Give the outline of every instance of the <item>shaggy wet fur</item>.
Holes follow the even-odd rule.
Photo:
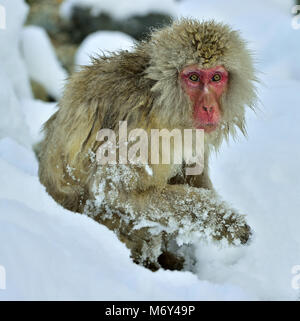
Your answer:
[[[122,51],[110,55],[94,58],[92,66],[87,66],[70,77],[58,110],[44,125],[45,139],[37,146],[40,182],[46,186],[47,191],[56,201],[69,210],[87,214],[116,232],[119,237],[131,250],[134,261],[155,270],[160,267],[182,269],[184,260],[178,253],[178,245],[192,241],[187,235],[197,235],[216,240],[226,239],[230,243],[245,243],[249,238],[250,230],[243,217],[220,200],[214,191],[208,175],[208,160],[210,151],[219,147],[223,139],[236,134],[239,128],[245,135],[245,106],[253,107],[256,98],[254,85],[255,79],[251,56],[239,34],[225,25],[210,21],[201,23],[194,20],[180,20],[167,27],[153,32],[148,40],[137,44],[132,52]],[[192,105],[181,88],[178,76],[183,67],[196,63],[205,69],[222,64],[229,73],[229,84],[221,102],[222,122],[216,131],[205,135],[205,169],[201,175],[184,177],[184,159],[181,165],[151,165],[152,175],[142,166],[132,165],[97,165],[95,155],[100,143],[96,138],[97,132],[104,127],[118,131],[119,121],[127,121],[129,131],[134,128],[143,128],[148,132],[152,129],[192,128]],[[176,240],[177,246],[171,246],[172,240]]]

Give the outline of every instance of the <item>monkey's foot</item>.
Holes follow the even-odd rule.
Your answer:
[[[184,258],[180,256],[176,256],[176,255],[168,251],[164,252],[158,257],[158,262],[163,269],[170,270],[182,270],[185,262]]]
[[[140,259],[136,259],[132,257],[135,264],[142,265],[148,269],[149,269],[154,272],[161,268],[165,269],[166,270],[177,270],[179,271],[183,269],[184,263],[184,258],[180,256],[176,256],[176,255],[172,253],[167,251],[168,252],[163,252],[155,261],[151,260],[148,258],[142,261]]]

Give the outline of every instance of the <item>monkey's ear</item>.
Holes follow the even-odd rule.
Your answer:
[[[258,80],[255,75],[255,71],[252,64],[249,63],[248,66],[246,64],[243,69],[237,71],[235,70],[230,73],[229,78],[229,84],[228,89],[222,102],[223,108],[223,121],[228,124],[228,132],[233,138],[237,136],[237,129],[245,136],[247,136],[246,124],[245,117],[246,113],[246,109],[249,108],[253,110],[257,110],[257,100],[258,102],[256,84]]]

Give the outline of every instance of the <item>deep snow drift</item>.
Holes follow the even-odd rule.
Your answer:
[[[27,10],[22,0],[2,0],[1,5],[5,6],[9,23],[6,30],[0,29],[0,89],[0,106],[2,114],[0,121],[0,264],[6,272],[6,289],[1,289],[1,274],[0,279],[0,299],[84,299],[117,300],[216,300],[273,299],[296,300],[300,293],[291,286],[293,265],[300,265],[300,193],[299,150],[300,126],[299,92],[300,88],[299,43],[300,30],[292,30],[290,16],[291,2],[278,0],[252,1],[248,4],[236,0],[220,1],[209,1],[185,0],[176,5],[179,15],[192,16],[200,19],[214,17],[218,20],[229,22],[247,38],[255,55],[262,83],[259,87],[260,106],[261,111],[248,113],[248,139],[241,138],[228,146],[224,144],[222,151],[211,160],[211,172],[214,185],[224,199],[245,214],[255,233],[253,241],[249,246],[237,248],[205,244],[196,244],[196,252],[198,260],[197,273],[161,271],[154,273],[132,263],[127,249],[112,232],[87,217],[64,210],[49,197],[37,178],[37,163],[30,145],[38,140],[40,126],[56,109],[55,104],[43,103],[32,99],[28,76],[34,73],[32,62],[25,64],[25,55],[19,50],[22,39],[22,26]],[[42,80],[47,72],[46,67],[40,70]],[[54,83],[55,75],[49,78],[49,86]],[[52,51],[46,49],[51,56]]]

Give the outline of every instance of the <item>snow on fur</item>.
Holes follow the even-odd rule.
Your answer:
[[[22,0],[2,0],[1,4],[6,7],[9,26],[14,26],[5,31],[0,30],[1,45],[0,54],[3,67],[0,79],[2,117],[0,124],[0,265],[6,269],[6,290],[0,289],[0,299],[45,299],[76,300],[87,299],[110,300],[238,300],[249,299],[272,300],[299,300],[299,290],[292,287],[293,274],[292,267],[300,264],[300,236],[299,231],[300,185],[299,157],[300,115],[298,96],[300,74],[295,63],[300,51],[298,38],[299,32],[291,29],[288,2],[279,0],[262,2],[257,0],[248,5],[237,0],[200,2],[196,0],[187,0],[179,3],[180,14],[209,18],[214,17],[229,23],[242,30],[246,38],[252,40],[251,45],[260,61],[258,68],[266,74],[261,76],[264,86],[259,86],[259,95],[264,112],[256,115],[247,114],[248,140],[243,139],[224,146],[211,162],[211,173],[215,187],[225,199],[236,205],[241,212],[246,214],[255,234],[250,245],[245,247],[232,247],[203,240],[195,241],[195,253],[198,263],[193,274],[189,272],[160,271],[153,273],[133,263],[129,257],[129,252],[113,233],[87,216],[69,212],[53,201],[38,181],[37,164],[29,144],[38,138],[38,129],[55,108],[53,104],[40,104],[31,98],[28,74],[18,46],[20,39],[20,29],[28,9]],[[192,226],[187,225],[187,229],[182,227],[182,243],[196,239],[186,231]],[[106,201],[99,196],[104,184],[98,186],[99,192],[97,207]],[[26,110],[37,117],[23,117]],[[140,224],[151,224],[141,219]]]

